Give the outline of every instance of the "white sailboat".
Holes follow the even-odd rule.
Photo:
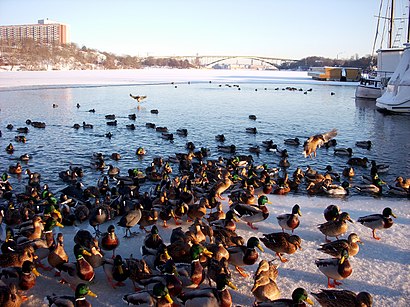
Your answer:
[[[406,44],[406,47],[402,56],[400,62],[390,80],[388,83],[387,88],[383,95],[376,100],[376,106],[378,110],[382,112],[393,113],[410,113],[410,44]]]
[[[397,66],[404,51],[404,47],[400,47],[401,37],[401,32],[404,32],[404,26],[397,27],[394,39],[394,24],[395,20],[403,24],[405,19],[401,18],[394,18],[395,5],[395,1],[392,0],[389,7],[386,8],[386,17],[381,17],[379,12],[379,22],[381,18],[389,22],[387,37],[388,35],[388,44],[387,48],[380,48],[377,52],[377,65],[378,69],[371,74],[361,78],[360,82],[356,89],[355,97],[361,99],[370,99],[375,100],[381,96],[385,89],[390,78],[393,74]],[[378,37],[379,27],[379,23],[378,23],[376,36],[374,44],[375,47]],[[383,0],[380,7],[380,12],[382,11],[383,5]],[[407,43],[408,41],[409,31],[407,31]],[[407,27],[409,27],[409,23],[408,21]]]

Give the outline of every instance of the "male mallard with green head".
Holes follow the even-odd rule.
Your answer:
[[[250,237],[247,242],[246,246],[242,245],[243,246],[234,246],[227,248],[230,256],[228,260],[230,264],[234,265],[237,271],[244,277],[248,276],[242,267],[248,265],[252,265],[257,262],[258,257],[258,253],[255,249],[256,246],[260,251],[264,251],[262,247],[258,238],[254,237]]]
[[[376,229],[385,229],[390,228],[393,224],[394,223],[390,216],[396,218],[396,214],[393,214],[392,209],[388,207],[386,207],[385,209],[384,207],[382,214],[374,214],[361,217],[358,220],[358,222],[367,227],[371,229],[372,229],[373,238],[380,241],[380,237],[377,237],[375,233]]]
[[[345,248],[341,253],[341,258],[320,259],[316,260],[315,263],[319,269],[323,274],[327,276],[328,280],[328,288],[333,288],[337,285],[342,285],[336,280],[343,280],[351,275],[353,270],[350,264],[348,259],[349,255],[347,250]],[[334,280],[333,285],[330,281],[330,278]]]

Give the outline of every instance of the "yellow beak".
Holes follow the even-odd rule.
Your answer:
[[[90,289],[89,292],[86,294],[92,297],[97,297],[97,294],[93,293]]]
[[[41,275],[37,270],[36,268],[33,268],[32,271],[34,275],[38,277],[39,276]]]
[[[168,303],[173,304],[173,301],[169,294],[167,294],[164,298],[166,299]]]
[[[264,252],[264,250],[260,244],[259,243],[256,247],[261,251]]]
[[[307,303],[311,305],[314,305],[314,302],[309,298],[308,298],[304,301]]]

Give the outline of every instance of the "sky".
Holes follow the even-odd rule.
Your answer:
[[[289,59],[300,59],[310,56],[320,56],[337,59],[366,56],[372,53],[380,4],[379,0],[234,0],[155,0],[118,0],[114,1],[102,0],[18,0],[0,0],[0,25],[27,24],[36,24],[37,20],[47,18],[70,25],[71,41],[79,45],[114,53],[118,55],[126,54],[136,56],[189,55],[239,55],[268,56]],[[396,0],[398,7],[408,6],[409,0]]]

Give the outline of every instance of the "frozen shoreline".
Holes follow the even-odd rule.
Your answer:
[[[313,83],[337,85],[349,85],[356,86],[358,83],[352,82],[316,81],[308,77],[306,71],[271,71],[239,70],[185,69],[148,68],[137,70],[95,70],[73,71],[12,71],[0,72],[0,90],[9,89],[20,89],[42,87],[100,86],[109,85],[140,85],[149,84],[193,82],[217,82],[260,83],[298,83],[313,84]]]

